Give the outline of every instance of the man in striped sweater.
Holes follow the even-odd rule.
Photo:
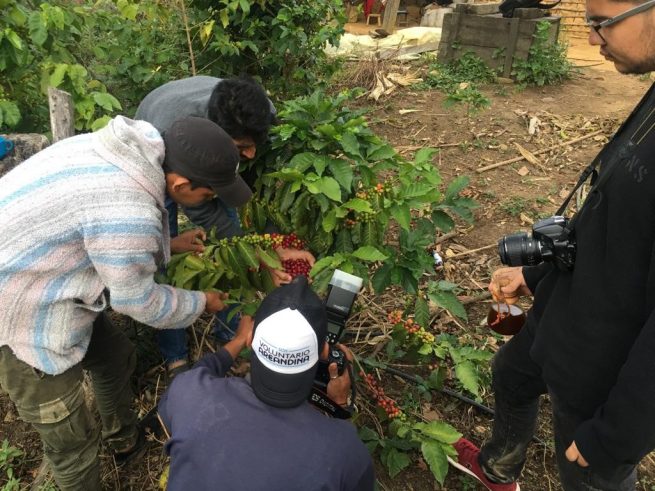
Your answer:
[[[102,438],[120,461],[141,447],[144,439],[131,407],[133,400],[129,380],[135,365],[135,349],[123,333],[112,325],[103,311],[107,307],[161,330],[188,326],[204,312],[215,312],[224,309],[224,296],[216,292],[188,291],[154,283],[154,272],[169,259],[170,247],[165,195],[186,206],[197,205],[218,195],[232,206],[241,206],[251,197],[251,191],[238,175],[239,152],[228,135],[218,125],[204,118],[185,118],[175,123],[163,138],[151,124],[118,116],[99,132],[66,139],[36,154],[0,179],[0,382],[24,420],[33,424],[43,440],[45,455],[61,490],[93,490],[101,488],[98,455],[100,433],[84,401],[82,388],[83,368],[90,371],[102,426]]]

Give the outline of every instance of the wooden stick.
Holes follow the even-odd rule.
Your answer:
[[[75,132],[74,124],[75,120],[74,110],[74,106],[71,95],[66,92],[49,86],[48,91],[48,99],[53,143],[66,138],[73,136]]]
[[[452,231],[450,232],[445,234],[437,238],[434,243],[435,245],[445,241],[458,235],[458,231]]]
[[[554,149],[559,148],[573,144],[584,140],[602,133],[605,131],[601,129],[590,133],[586,135],[558,144],[549,147],[532,153],[534,155],[539,155],[550,151]],[[476,172],[481,173],[498,167],[525,160],[525,158],[522,154],[521,156],[510,159],[496,163],[476,169]]]
[[[447,256],[446,255],[445,260],[453,259],[456,258],[472,254],[478,252],[496,247],[498,247],[496,243],[482,247],[462,252],[449,257]]]
[[[190,34],[190,29],[186,12],[185,0],[180,0],[181,10],[183,20],[185,28],[188,46],[190,56],[192,75],[196,76],[195,58]]]

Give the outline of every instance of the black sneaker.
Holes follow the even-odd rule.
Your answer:
[[[135,461],[142,457],[149,445],[149,443],[145,437],[145,430],[141,425],[137,425],[137,440],[131,449],[123,452],[114,452],[114,458],[117,466],[122,466]]]

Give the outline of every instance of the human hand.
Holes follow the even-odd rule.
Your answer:
[[[206,302],[205,311],[209,313],[213,313],[224,310],[226,308],[226,304],[224,302],[228,297],[227,293],[216,291],[206,291],[204,293],[206,297]]]
[[[574,440],[566,451],[565,454],[566,458],[571,462],[576,462],[579,466],[584,467],[588,467],[589,465],[588,463],[580,453]]]
[[[242,314],[240,320],[238,327],[235,334],[235,339],[249,340],[253,332],[254,326],[254,318],[251,316],[246,314]]]
[[[267,268],[270,274],[273,284],[277,287],[281,286],[281,285],[290,283],[292,279],[293,279],[291,275],[283,270],[274,269],[267,266]]]
[[[338,374],[338,367],[336,363],[332,363],[328,366],[328,370],[330,377],[330,381],[327,386],[327,394],[330,399],[341,406],[348,404],[348,399],[351,394],[351,382],[349,370],[345,369],[341,375]],[[335,346],[343,352],[348,362],[346,363],[352,363],[353,359],[352,353],[345,345],[338,343]]]
[[[206,240],[206,234],[203,229],[197,228],[199,229],[189,230],[180,234],[177,237],[171,238],[170,244],[171,252],[174,254],[188,252],[204,252],[204,245],[201,243]]]
[[[275,250],[279,257],[281,261],[294,260],[303,260],[309,263],[312,268],[315,262],[314,256],[309,252],[310,251],[288,248],[279,247]]]
[[[296,260],[305,260],[310,266],[310,268],[315,264],[315,258],[309,251],[279,247],[275,250],[281,261]],[[273,282],[276,287],[290,283],[294,279],[292,275],[283,270],[279,270],[271,268],[268,268]]]
[[[488,288],[491,293],[494,300],[499,303],[515,304],[521,296],[532,295],[525,282],[522,271],[522,267],[507,267],[497,269],[493,274]]]
[[[254,318],[248,315],[242,314],[242,315],[237,329],[234,338],[224,345],[224,348],[229,352],[233,359],[236,359],[241,351],[249,344],[252,334],[254,326]]]

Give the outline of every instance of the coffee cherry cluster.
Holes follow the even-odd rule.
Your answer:
[[[363,223],[375,221],[376,220],[376,216],[377,214],[373,212],[357,212],[359,213],[355,213],[355,221],[363,222]]]
[[[432,343],[435,339],[434,335],[428,332],[422,327],[417,324],[411,316],[403,320],[402,312],[398,310],[388,313],[388,319],[392,324],[401,326],[411,335],[415,336],[425,343]]]
[[[362,371],[360,371],[359,375],[366,383],[369,390],[376,399],[377,405],[382,408],[390,419],[398,418],[405,419],[405,416],[397,404],[395,400],[386,395],[383,389],[371,374],[366,374]]]
[[[293,233],[287,235],[275,233],[267,234],[253,234],[242,236],[237,236],[229,238],[223,238],[215,242],[216,245],[223,246],[234,246],[241,241],[251,245],[258,245],[265,249],[275,249],[280,247],[297,249],[301,250],[305,248],[305,243],[301,240]]]
[[[288,273],[294,278],[301,275],[308,278],[311,268],[310,264],[306,260],[302,259],[297,260],[286,260],[282,261],[283,269]]]
[[[372,187],[367,189],[363,189],[357,192],[356,195],[357,198],[367,200],[377,195],[381,195],[385,193],[390,193],[393,188],[391,181],[386,181],[383,183],[378,183]]]
[[[270,234],[272,239],[274,243],[274,247],[282,247],[286,249],[296,249],[301,250],[305,249],[305,245],[303,241],[297,237],[295,233],[292,233],[285,235],[274,233]]]

